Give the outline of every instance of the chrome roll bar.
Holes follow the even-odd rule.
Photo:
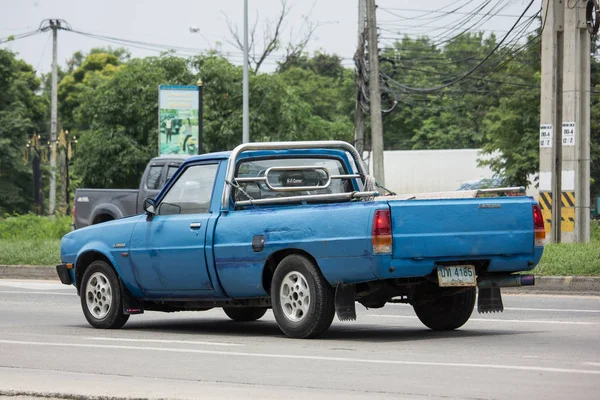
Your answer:
[[[232,187],[235,177],[235,171],[237,159],[242,152],[261,150],[284,150],[307,149],[335,149],[347,151],[352,157],[358,171],[358,176],[364,185],[364,178],[367,174],[360,155],[353,145],[343,141],[297,141],[293,142],[262,142],[241,144],[234,149],[230,154],[226,173],[225,187],[223,191],[221,209],[223,211],[229,210]]]

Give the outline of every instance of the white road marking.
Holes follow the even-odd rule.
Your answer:
[[[8,344],[30,346],[61,347],[110,349],[180,353],[199,354],[205,354],[223,356],[252,357],[259,358],[282,359],[289,359],[333,362],[356,363],[391,365],[426,366],[435,367],[484,368],[502,370],[566,373],[578,374],[600,375],[600,370],[594,370],[514,365],[490,364],[433,362],[427,361],[412,361],[337,357],[317,356],[285,354],[252,353],[246,352],[234,352],[211,350],[135,346],[68,343],[35,342],[25,341],[0,340],[0,344]]]
[[[483,318],[470,318],[469,321],[478,322],[498,322],[521,323],[528,323],[551,324],[580,325],[600,325],[600,323],[594,322],[565,321],[538,320],[525,320],[505,319]],[[385,315],[386,314],[365,314],[365,316],[372,317],[394,318],[417,319],[417,317],[415,316]]]
[[[587,313],[600,313],[600,310],[595,310],[573,309],[566,309],[544,308],[535,308],[513,307],[505,307],[504,310],[517,311],[529,311],[552,312],[564,312]],[[412,308],[411,304],[395,303],[390,303],[385,305],[409,307]]]
[[[77,293],[71,293],[51,292],[27,291],[4,291],[0,290],[0,295],[3,294],[18,294],[39,295],[56,295],[77,296]]]
[[[201,345],[224,346],[243,346],[243,344],[235,343],[216,342],[200,341],[173,340],[147,339],[122,338],[100,337],[86,337],[87,340],[106,341],[134,342],[151,343],[160,343],[183,344]]]
[[[552,312],[564,312],[585,313],[600,313],[600,310],[592,310],[570,309],[555,309],[533,308],[520,308],[507,307],[503,308],[506,310],[517,311],[531,311]]]
[[[74,286],[65,285],[61,283],[47,282],[30,282],[12,281],[0,280],[0,287],[7,287],[24,289],[33,290],[61,290],[70,288],[74,289]]]
[[[583,364],[597,367],[600,367],[600,362],[586,362]]]

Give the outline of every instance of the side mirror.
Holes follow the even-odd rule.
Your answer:
[[[156,204],[154,199],[150,198],[146,198],[144,201],[144,210],[147,214],[154,215],[156,214]]]

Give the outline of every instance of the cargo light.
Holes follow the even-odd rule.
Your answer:
[[[372,239],[373,251],[374,254],[381,254],[392,253],[391,219],[390,210],[376,210],[373,219]]]
[[[539,205],[535,204],[533,207],[534,229],[535,233],[535,246],[543,246],[543,241],[546,237],[544,221],[541,209]]]

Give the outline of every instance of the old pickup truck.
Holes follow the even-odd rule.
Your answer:
[[[228,317],[237,321],[258,320],[270,307],[282,332],[292,338],[312,338],[326,332],[337,312],[339,320],[356,320],[356,302],[368,308],[379,308],[392,301],[411,304],[422,323],[433,330],[453,330],[468,322],[477,300],[479,312],[503,311],[500,287],[534,285],[534,276],[514,273],[533,269],[542,256],[545,233],[540,207],[519,188],[491,189],[401,196],[380,194],[372,177],[368,176],[357,150],[348,143],[336,141],[314,142],[255,143],[242,144],[232,151],[195,156],[186,160],[156,197],[145,201],[145,213],[76,230],[62,237],[61,264],[56,267],[62,283],[76,286],[85,318],[94,328],[120,328],[132,315],[148,311],[202,311],[220,306]]]

